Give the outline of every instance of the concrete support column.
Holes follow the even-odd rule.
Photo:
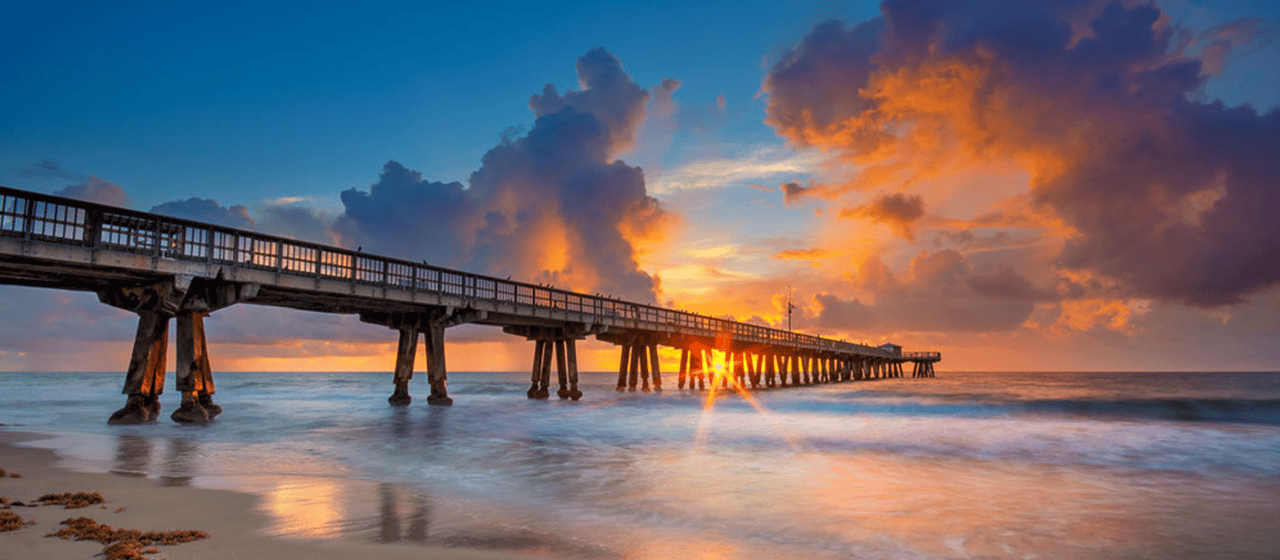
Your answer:
[[[552,366],[554,342],[551,339],[542,341],[542,352],[541,369],[539,373],[538,390],[537,399],[544,400],[549,398],[550,379]]]
[[[721,371],[720,382],[720,388],[727,390],[730,386],[730,379],[735,375],[733,359],[733,354],[727,347],[724,351],[724,365]]]
[[[396,406],[408,406],[412,400],[408,390],[408,384],[412,377],[419,335],[419,331],[416,325],[406,325],[397,329],[399,334],[394,375],[394,388],[393,393],[388,399],[389,403]],[[178,326],[181,330],[181,321]]]
[[[168,335],[168,327],[170,316],[151,311],[139,311],[139,320],[129,366],[122,393],[129,395],[125,406],[111,415],[108,424],[134,424],[156,421],[160,410],[159,396],[163,391]]]
[[[632,343],[630,353],[630,360],[628,376],[628,384],[627,389],[634,392],[638,387],[640,362],[643,352],[641,346]]]
[[[529,370],[529,390],[525,391],[527,398],[534,399],[538,398],[538,393],[539,387],[543,381],[543,359],[545,340],[534,340],[534,363]]]
[[[701,348],[697,348],[692,353],[690,366],[694,376],[690,379],[689,386],[690,389],[695,389],[694,385],[695,381],[697,385],[696,390],[706,390],[706,354],[705,350]]]
[[[687,381],[689,361],[689,352],[688,348],[682,348],[681,351],[680,363],[678,373],[678,389],[683,390]]]
[[[651,390],[650,385],[650,367],[651,357],[649,352],[652,347],[646,344],[644,345],[638,345],[634,351],[639,350],[639,361],[641,385],[640,389],[644,392],[648,392]]]
[[[181,406],[170,416],[173,421],[184,423],[207,423],[222,412],[222,408],[212,402],[212,396],[215,392],[203,326],[203,319],[206,314],[202,312],[182,311],[177,316],[175,382],[176,387],[182,394]]]
[[[576,401],[580,400],[583,394],[579,387],[579,374],[578,365],[576,357],[576,339],[572,338],[565,339],[567,364],[569,371],[569,388],[568,395],[571,400]]]
[[[620,359],[616,389],[619,392],[626,390],[628,375],[628,367],[630,360],[630,345],[622,344],[620,352]]]
[[[428,354],[427,358],[428,376],[430,384],[431,392],[428,398],[428,404],[438,406],[451,406],[454,402],[447,394],[447,376],[444,339],[445,326],[441,324],[432,324],[424,332]]]
[[[653,380],[653,387],[654,391],[662,392],[662,383],[657,344],[651,344],[649,347],[649,359],[651,372]]]
[[[568,370],[566,360],[565,340],[561,339],[554,340],[557,370],[558,386],[557,396],[563,400],[569,398],[568,377]]]

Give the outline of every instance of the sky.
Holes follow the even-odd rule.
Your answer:
[[[1280,6],[1266,1],[891,1],[877,2],[477,3],[369,2],[10,2],[0,23],[0,185],[91,200],[660,305],[841,339],[943,352],[941,371],[1280,370],[1280,41]],[[206,321],[215,371],[391,371],[396,333],[343,316],[242,305],[218,311]],[[124,371],[137,317],[99,303],[92,294],[0,286],[0,371]],[[532,363],[532,343],[475,325],[449,329],[447,366],[454,371],[520,371]],[[580,353],[583,369],[607,370],[616,365],[616,348],[589,341]]]

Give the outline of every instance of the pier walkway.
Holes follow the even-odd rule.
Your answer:
[[[868,346],[681,311],[476,274],[313,243],[9,188],[0,186],[0,283],[96,292],[101,302],[139,314],[138,328],[124,384],[127,405],[109,418],[114,423],[155,421],[160,409],[170,320],[175,320],[176,389],[182,393],[182,402],[171,418],[180,422],[207,422],[221,410],[211,399],[215,391],[203,328],[204,316],[238,302],[331,313],[358,314],[361,320],[398,330],[399,340],[391,404],[407,404],[420,333],[425,341],[431,404],[451,405],[446,386],[444,330],[463,323],[492,325],[535,342],[529,398],[549,398],[552,361],[556,363],[559,398],[579,400],[576,341],[591,336],[621,347],[617,390],[662,390],[658,345],[681,349],[677,388],[704,388],[708,383],[752,389],[904,376],[905,363],[912,363],[912,377],[932,377],[939,352],[904,352],[897,345]],[[712,368],[714,352],[722,352],[724,367]]]

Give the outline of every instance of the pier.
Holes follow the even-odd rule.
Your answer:
[[[157,420],[164,387],[170,324],[175,323],[175,385],[182,398],[171,420],[205,424],[222,411],[212,400],[215,388],[202,319],[233,304],[254,304],[359,316],[360,320],[397,330],[399,339],[390,404],[407,406],[419,340],[424,341],[430,405],[449,405],[444,338],[446,328],[466,323],[491,325],[534,342],[528,398],[550,398],[552,363],[556,365],[558,398],[579,400],[576,341],[592,337],[620,347],[617,390],[662,391],[664,382],[658,358],[658,346],[677,348],[681,354],[675,388],[690,391],[719,386],[747,390],[902,377],[909,362],[912,377],[934,377],[939,352],[904,352],[898,345],[869,346],[632,302],[476,274],[352,250],[9,188],[0,186],[0,283],[97,293],[100,302],[138,314],[138,326],[124,382],[125,406],[110,416],[109,423],[137,423]]]

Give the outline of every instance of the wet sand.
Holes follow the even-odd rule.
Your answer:
[[[148,557],[184,560],[305,558],[323,560],[353,560],[366,558],[464,560],[504,560],[527,559],[533,556],[483,550],[400,544],[366,544],[335,540],[297,540],[264,535],[261,530],[270,524],[269,516],[260,510],[260,499],[254,495],[222,490],[167,486],[154,479],[127,477],[109,474],[71,472],[57,467],[58,458],[52,451],[15,446],[11,444],[41,438],[35,434],[0,431],[0,469],[20,474],[20,479],[7,476],[0,480],[0,497],[31,504],[42,495],[73,492],[99,492],[106,502],[74,510],[52,505],[12,508],[24,520],[36,522],[15,531],[0,532],[0,560],[91,559],[101,554],[104,546],[94,541],[73,541],[44,537],[64,527],[60,522],[69,518],[88,517],[113,527],[149,531],[199,530],[209,534],[210,538],[176,545],[158,545],[159,552]]]

